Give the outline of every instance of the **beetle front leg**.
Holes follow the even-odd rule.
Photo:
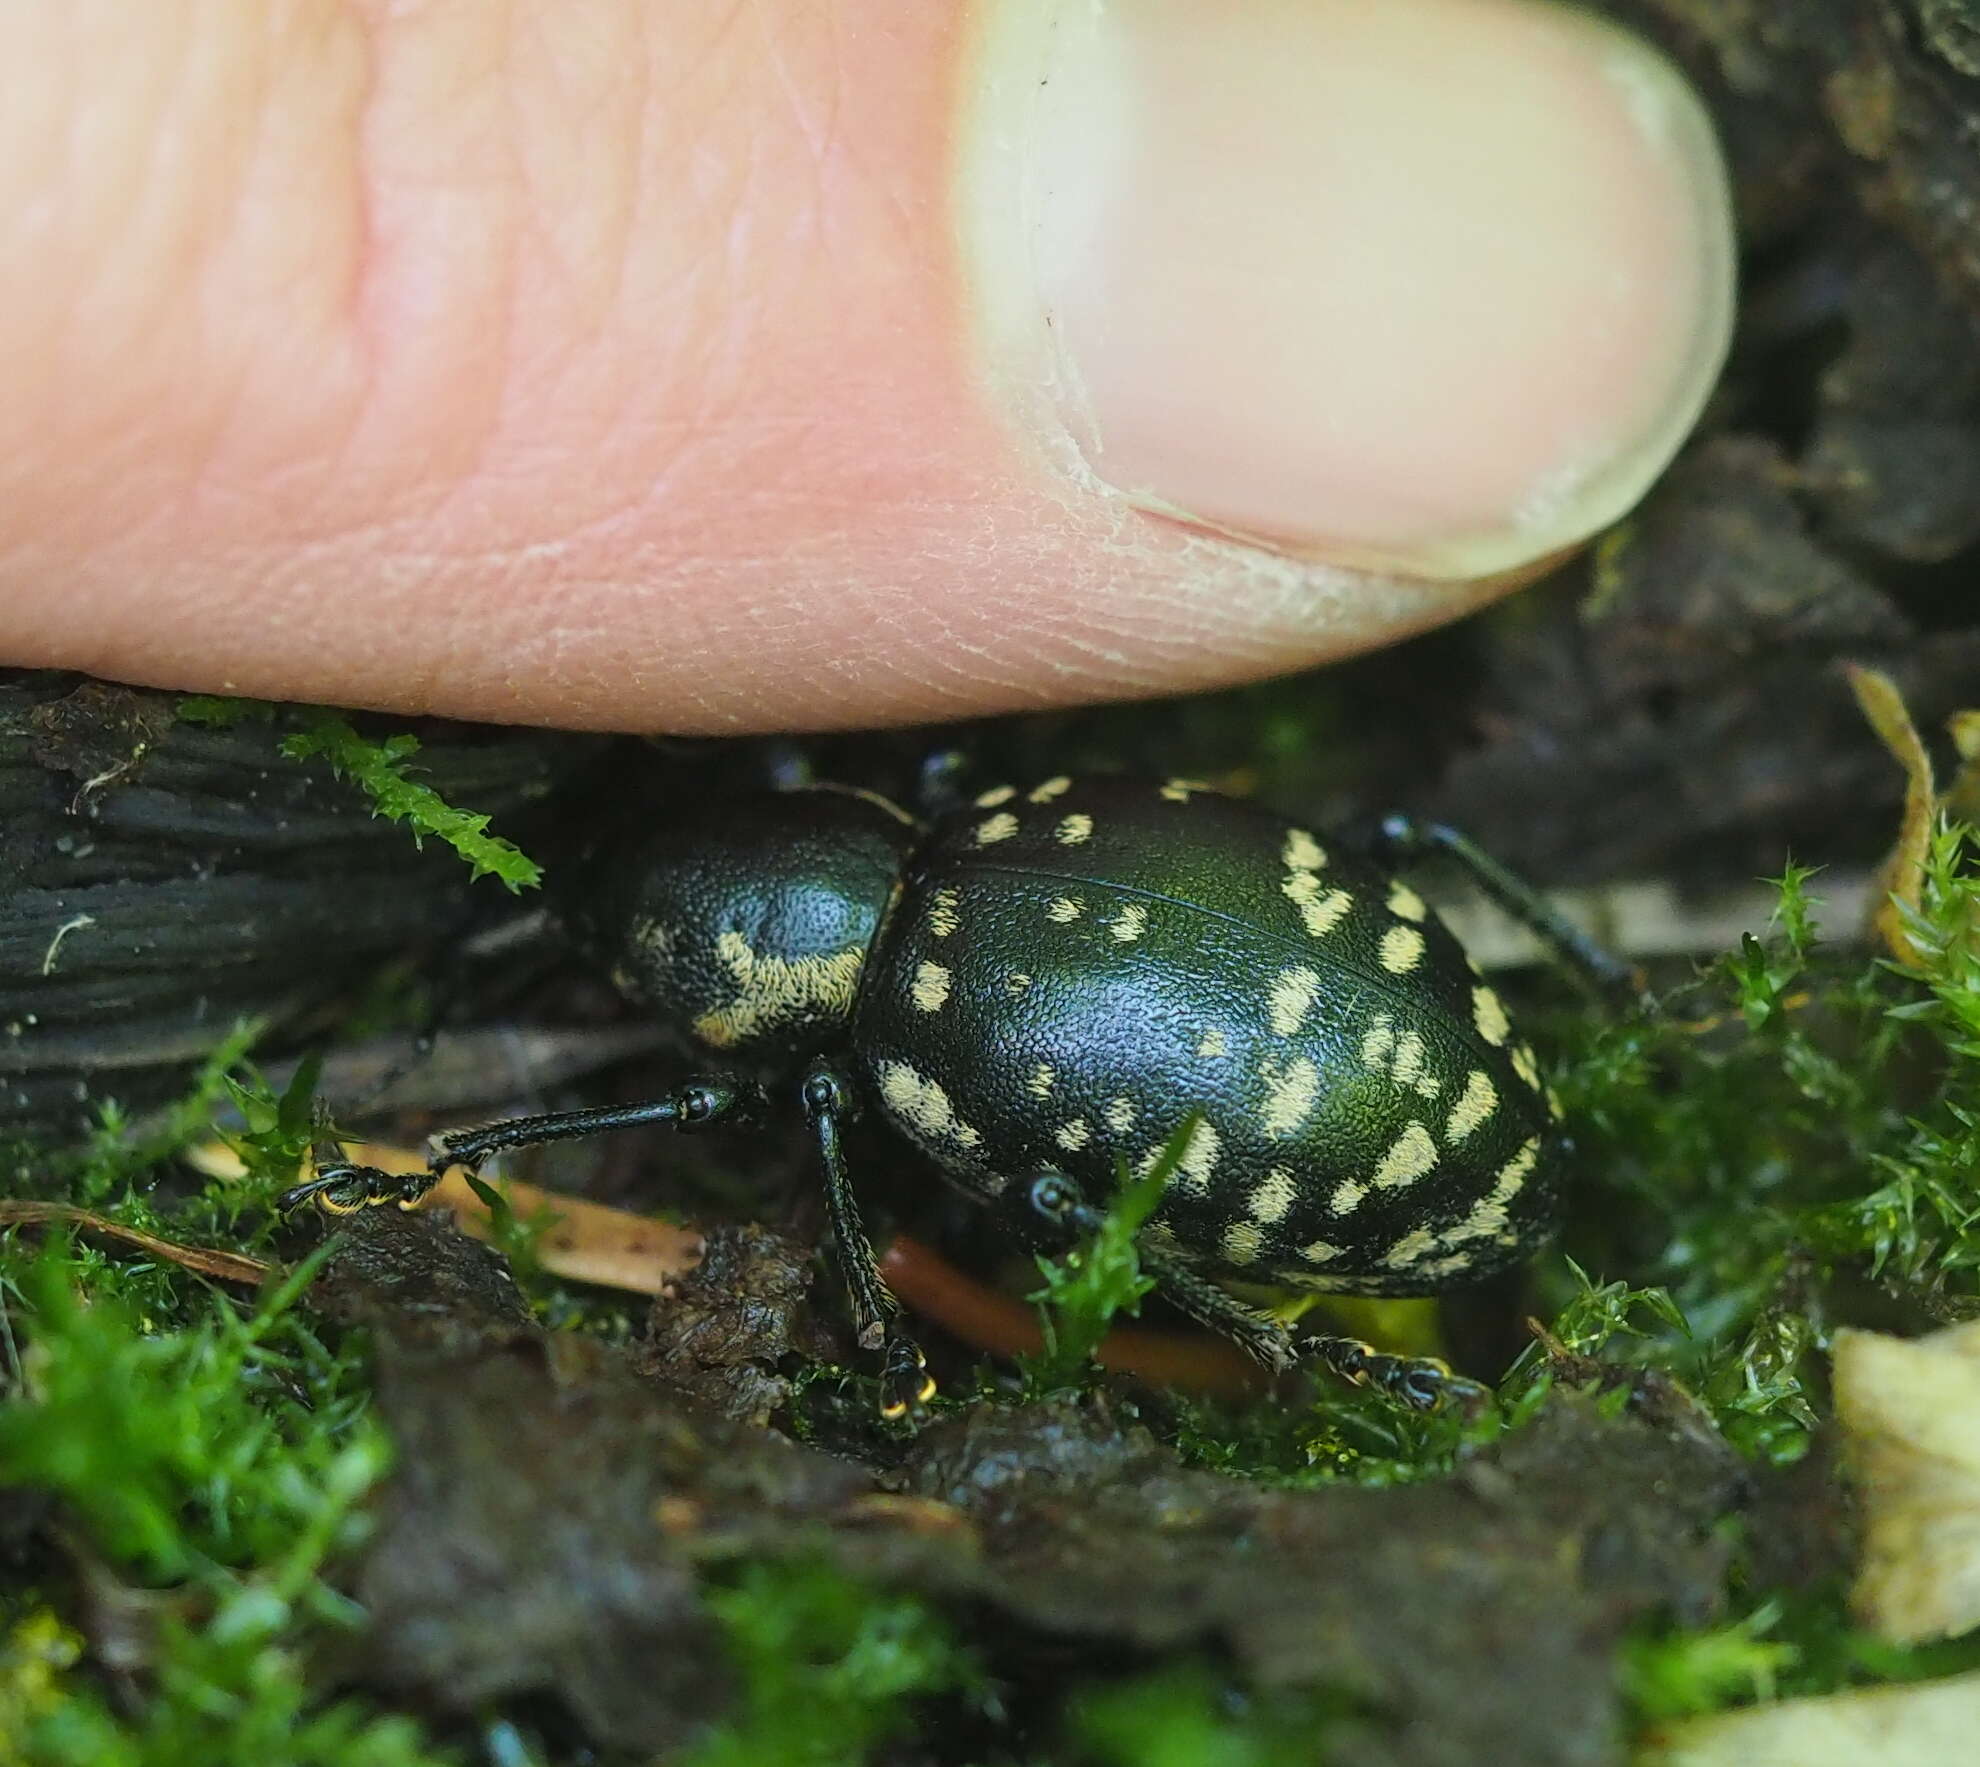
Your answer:
[[[368,1206],[415,1207],[451,1166],[460,1165],[473,1172],[494,1153],[655,1123],[689,1131],[739,1113],[755,1096],[753,1087],[724,1075],[692,1079],[666,1097],[637,1103],[523,1117],[447,1132],[431,1138],[426,1172],[387,1174],[369,1168],[344,1165],[321,1169],[316,1178],[283,1192],[276,1205],[285,1212],[309,1200],[329,1214],[347,1214]]]
[[[931,1398],[937,1388],[918,1345],[900,1323],[898,1304],[881,1278],[873,1249],[864,1229],[842,1149],[841,1125],[851,1112],[852,1089],[842,1074],[821,1058],[813,1063],[803,1082],[803,1107],[820,1153],[828,1214],[841,1271],[851,1299],[857,1344],[864,1350],[882,1350],[881,1415],[890,1420],[899,1419]]]

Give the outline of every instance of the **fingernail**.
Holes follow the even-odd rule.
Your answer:
[[[985,13],[961,164],[964,227],[989,379],[1015,421],[1069,471],[1145,508],[1297,556],[1454,578],[1505,570],[1588,536],[1635,502],[1694,422],[1723,359],[1733,306],[1730,204],[1720,154],[1702,106],[1676,72],[1647,47],[1587,15],[1519,0],[1135,0],[1132,5],[1003,0]]]

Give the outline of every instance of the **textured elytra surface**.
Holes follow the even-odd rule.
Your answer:
[[[1418,1293],[1488,1273],[1525,1257],[1549,1228],[1554,1206],[1554,1129],[1527,1050],[1456,942],[1415,893],[1294,823],[1184,784],[1098,778],[992,792],[943,824],[920,850],[868,963],[855,1022],[855,1052],[888,1118],[965,1188],[993,1198],[1040,1169],[1070,1173],[1095,1197],[1113,1190],[1120,1162],[1144,1170],[1193,1108],[1203,1116],[1152,1228],[1212,1270],[1365,1293]]]

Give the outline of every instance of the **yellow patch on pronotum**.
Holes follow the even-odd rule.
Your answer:
[[[736,992],[731,1000],[695,1018],[693,1029],[700,1042],[723,1049],[746,1041],[759,1032],[794,1020],[839,1018],[851,1010],[865,954],[863,948],[790,959],[758,955],[741,934],[729,930],[716,938],[716,957],[733,979]]]

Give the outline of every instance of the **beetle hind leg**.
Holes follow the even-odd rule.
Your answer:
[[[1438,1357],[1403,1357],[1381,1352],[1360,1340],[1342,1336],[1314,1334],[1295,1340],[1300,1354],[1312,1357],[1349,1385],[1373,1387],[1410,1410],[1431,1411],[1451,1405],[1470,1417],[1481,1413],[1489,1402],[1489,1389],[1456,1373]]]

